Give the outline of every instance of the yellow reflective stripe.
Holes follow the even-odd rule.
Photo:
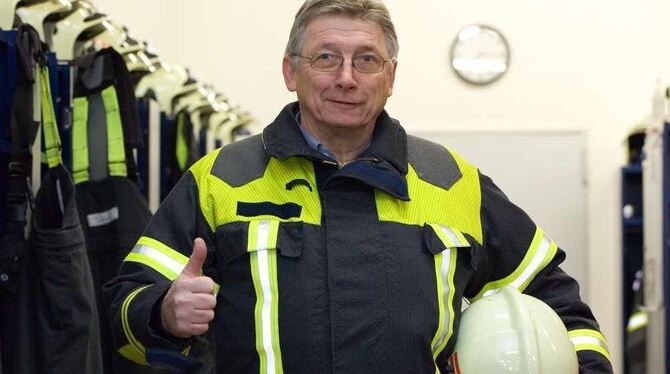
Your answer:
[[[169,267],[170,266],[165,266],[151,257],[144,254],[140,254],[131,252],[127,256],[124,261],[131,262],[140,263],[151,268],[161,274],[166,278],[171,281],[177,278],[180,272],[176,272]]]
[[[438,355],[443,351],[447,344],[453,333],[454,314],[453,305],[453,300],[455,292],[454,279],[457,260],[457,250],[454,248],[447,248],[442,252],[434,256],[437,289],[438,311],[438,328],[432,340],[431,345],[434,359],[436,360]]]
[[[56,122],[51,93],[48,67],[41,67],[39,74],[40,82],[41,103],[42,125],[44,133],[46,156],[49,169],[62,164],[61,151],[61,142]]]
[[[186,113],[181,111],[177,118],[176,141],[175,149],[177,162],[180,169],[182,171],[186,170],[187,166],[188,152],[188,145],[185,138],[184,133],[185,119]]]
[[[497,293],[500,288],[504,286],[512,286],[522,292],[534,278],[554,257],[558,248],[556,244],[544,235],[543,231],[538,227],[536,230],[535,235],[521,263],[513,273],[502,279],[486,284],[479,293],[473,300],[474,300]]]
[[[122,305],[121,314],[123,330],[128,341],[133,348],[129,349],[126,349],[125,353],[130,353],[130,357],[126,356],[128,358],[136,362],[144,365],[148,365],[145,355],[145,347],[133,335],[128,318],[128,309],[131,301],[136,297],[138,293],[147,288],[151,285],[146,285],[136,289],[127,296]],[[135,359],[139,359],[140,361],[135,361]],[[125,352],[119,352],[123,354]]]
[[[148,365],[148,363],[143,352],[141,352],[134,346],[130,344],[124,346],[119,349],[119,353],[126,358],[140,365]]]
[[[629,319],[626,331],[630,333],[639,329],[644,328],[648,325],[648,316],[647,312],[641,311],[643,312],[638,312],[633,314]]]
[[[606,341],[603,335],[599,331],[588,329],[580,329],[578,330],[573,330],[568,332],[569,337],[575,346],[575,351],[578,352],[584,350],[590,350],[598,352],[605,356],[610,361],[610,357]]]
[[[108,146],[108,162],[109,174],[112,176],[127,176],[127,174],[123,129],[120,114],[117,95],[114,86],[110,86],[102,91],[101,95],[103,100],[106,114],[106,122]]]
[[[72,162],[73,176],[75,183],[81,183],[89,180],[89,161],[87,135],[88,115],[88,101],[86,97],[74,98],[72,137]]]
[[[151,247],[156,249],[160,251],[168,257],[174,261],[183,265],[179,270],[180,273],[181,271],[188,261],[188,257],[157,240],[146,236],[143,236],[138,239],[137,245],[141,245]]]
[[[277,255],[276,246],[279,221],[269,220],[257,220],[249,222],[248,239],[248,245],[247,249],[250,254],[250,263],[253,281],[257,299],[254,310],[255,321],[256,347],[260,361],[260,374],[282,374],[283,369],[279,339],[278,306],[279,296],[277,274]]]
[[[175,280],[181,273],[189,258],[174,250],[162,243],[154,239],[147,237],[141,237],[131,252],[126,257],[124,261],[140,263],[145,265],[155,270],[171,281]],[[218,294],[220,287],[216,282],[214,288],[214,293]]]

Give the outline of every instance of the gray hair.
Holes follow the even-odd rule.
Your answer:
[[[305,31],[309,23],[320,16],[331,15],[340,15],[372,22],[381,26],[385,36],[387,49],[391,58],[397,58],[399,47],[394,25],[391,20],[389,12],[385,5],[379,0],[306,0],[296,14],[285,52],[286,56],[293,56],[301,53],[302,48],[305,36]]]

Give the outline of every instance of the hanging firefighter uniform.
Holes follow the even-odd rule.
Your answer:
[[[136,167],[132,150],[140,144],[138,121],[131,79],[120,55],[111,49],[107,49],[85,56],[75,61],[77,79],[75,83],[72,136],[72,168],[80,217],[86,238],[86,244],[94,282],[96,298],[100,313],[103,355],[104,359],[104,373],[122,373],[147,372],[146,368],[138,366],[124,359],[114,351],[109,338],[111,334],[108,319],[107,307],[101,293],[103,284],[115,277],[122,260],[131,249],[151,216],[145,200],[133,182],[136,181]]]
[[[176,114],[175,124],[171,127],[168,137],[168,143],[166,159],[167,161],[167,185],[165,190],[161,194],[161,200],[165,198],[167,195],[177,183],[187,169],[199,159],[197,141],[194,132],[194,127],[187,109],[185,109]]]
[[[640,269],[635,275],[635,280],[631,288],[633,292],[633,303],[627,325],[625,339],[625,352],[626,372],[629,374],[643,374],[647,372],[647,340],[648,312],[644,304],[644,290],[643,283],[644,273]]]
[[[28,374],[49,372],[60,373],[99,373],[102,369],[97,313],[91,276],[75,202],[73,184],[69,174],[62,164],[60,150],[60,140],[56,124],[45,56],[36,30],[22,26],[18,30],[18,44],[23,53],[19,64],[26,78],[39,77],[38,81],[31,82],[31,87],[39,87],[39,97],[29,97],[29,103],[39,98],[48,169],[43,176],[41,185],[36,197],[32,216],[29,241],[24,240],[23,230],[26,208],[16,209],[11,202],[22,200],[26,207],[29,200],[24,197],[29,190],[30,161],[29,145],[34,139],[33,122],[12,121],[12,159],[16,160],[17,149],[21,151],[21,158],[10,165],[10,194],[19,199],[10,198],[7,211],[16,213],[7,223],[0,250],[5,254],[12,248],[22,248],[15,258],[20,258],[18,283],[13,273],[15,306],[3,303],[2,309],[13,312],[13,338],[8,341],[3,333],[3,369],[8,373]],[[14,179],[21,180],[21,194],[12,192]],[[24,101],[13,109],[26,113]]]
[[[30,147],[35,137],[39,123],[35,121],[33,113],[34,55],[40,52],[39,39],[35,40],[36,31],[29,26],[20,26],[17,31],[3,32],[0,48],[0,62],[3,87],[2,103],[0,101],[0,125],[2,129],[3,147],[0,159],[1,164],[0,182],[2,186],[2,222],[0,234],[0,307],[0,366],[5,373],[14,373],[16,343],[15,336],[16,308],[18,300],[18,280],[20,263],[28,245],[24,233],[29,203],[29,180],[31,164]]]

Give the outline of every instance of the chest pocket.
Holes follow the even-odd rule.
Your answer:
[[[438,324],[436,331],[431,343],[431,347],[434,359],[444,350],[448,343],[454,335],[454,322],[460,313],[461,292],[457,292],[455,281],[458,263],[463,264],[463,260],[459,261],[459,256],[465,255],[469,257],[469,253],[464,251],[470,251],[470,244],[464,234],[458,230],[440,224],[428,223],[424,225],[424,238],[428,251],[434,255],[434,265],[439,315]]]
[[[247,258],[253,254],[257,255],[261,252],[271,252],[287,258],[297,258],[301,256],[303,244],[303,222],[283,222],[273,219],[259,219],[246,222],[231,222],[218,227],[216,231],[217,249],[217,254],[222,260],[221,266],[225,267]]]

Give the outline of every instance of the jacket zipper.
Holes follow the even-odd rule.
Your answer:
[[[337,166],[339,170],[353,163],[358,162],[364,161],[379,162],[379,159],[375,157],[363,157],[361,158],[360,158],[349,161],[342,163],[330,160],[326,160],[322,159],[321,162],[328,165]]]

